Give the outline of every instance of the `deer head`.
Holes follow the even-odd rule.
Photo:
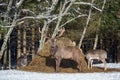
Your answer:
[[[65,28],[64,27],[58,30],[58,32],[59,34],[54,38],[51,38],[45,34],[43,30],[39,28],[39,33],[44,37],[48,39],[47,41],[51,42],[50,43],[50,53],[53,57],[58,48],[57,43],[57,39],[56,38],[58,38],[62,36],[65,31]]]

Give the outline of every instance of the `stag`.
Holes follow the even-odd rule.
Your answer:
[[[56,39],[51,39],[50,50],[51,57],[52,55],[55,59],[56,63],[56,67],[55,71],[58,72],[59,72],[59,67],[62,59],[71,59],[77,62],[78,64],[78,71],[81,71],[81,55],[82,51],[79,47],[75,46],[72,46],[60,47],[56,44]]]
[[[27,54],[23,54],[22,52],[21,56],[17,59],[17,66],[18,70],[20,67],[24,67],[27,66],[28,63],[27,58]]]
[[[78,47],[77,47],[75,42],[73,40],[73,45],[75,46],[71,46],[61,47],[56,43],[57,41],[57,39],[55,39],[62,36],[65,30],[64,26],[63,28],[59,29],[58,31],[59,33],[56,37],[56,38],[49,38],[51,37],[46,36],[46,34],[44,34],[42,30],[41,31],[39,27],[39,33],[44,36],[44,37],[48,39],[49,42],[50,40],[50,55],[55,58],[56,66],[56,67],[55,71],[58,72],[59,72],[59,67],[62,59],[71,59],[78,63],[78,69],[77,67],[78,71],[81,71],[81,56],[82,50]]]
[[[88,59],[88,70],[91,66],[92,69],[93,60],[96,59],[99,61],[102,61],[104,64],[104,70],[107,70],[106,62],[107,56],[107,52],[105,50],[97,49],[95,50],[91,50],[87,51],[86,56],[87,61]]]
[[[55,58],[56,66],[56,67],[55,71],[58,72],[59,72],[59,67],[62,59],[71,59],[78,63],[78,71],[81,71],[81,58],[80,57],[82,56],[80,56],[82,52],[82,51],[79,47],[75,46],[75,42],[73,42],[74,44],[74,46],[65,46],[67,47],[63,46],[65,47],[60,47],[57,43],[56,44],[57,40],[56,38],[51,38],[49,39],[50,43],[50,52],[51,56]],[[56,37],[61,37],[65,30],[63,27],[60,31],[59,29],[59,35]]]

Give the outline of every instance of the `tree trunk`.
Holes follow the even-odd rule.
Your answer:
[[[8,54],[9,59],[9,63],[8,61],[9,64],[8,66],[10,70],[11,68],[11,57],[10,46],[10,39],[9,37],[8,46],[8,52],[9,56]]]
[[[120,29],[118,32],[118,45],[117,49],[118,47],[117,51],[118,49],[117,54],[117,61],[119,64],[120,60]]]
[[[24,25],[23,34],[23,54],[26,54],[26,25]]]
[[[11,23],[11,26],[8,32],[9,33],[7,33],[1,48],[0,55],[0,59],[1,59],[4,51],[9,37],[13,30],[15,25],[16,25],[16,20],[18,16],[17,12],[15,12],[14,15],[14,17]],[[11,6],[13,2],[13,0],[10,0],[9,5],[8,4],[6,14],[7,16],[9,12],[12,6]],[[19,7],[20,7],[24,0],[20,0],[18,3],[14,4],[17,10]]]
[[[91,4],[91,8],[90,8],[88,17],[86,22],[86,26],[84,28],[81,38],[79,42],[79,47],[81,47],[83,39],[84,39],[87,28],[89,23],[92,11],[92,6]],[[94,0],[92,0],[91,3],[92,5],[94,2]]]
[[[97,48],[98,38],[98,33],[96,33],[96,35],[94,45],[93,49],[96,49]]]
[[[21,37],[20,26],[18,26],[18,31],[17,29],[18,33],[17,38],[18,36],[17,42],[18,46],[17,47],[17,57],[18,59],[21,55]]]
[[[34,58],[35,54],[35,25],[32,25],[32,58]]]
[[[47,35],[48,28],[48,24],[47,21],[44,21],[44,25],[42,29],[41,38],[39,41],[40,45],[39,43],[39,47],[37,52],[38,54],[44,45],[45,40],[45,38],[46,40],[45,35]]]
[[[4,70],[7,66],[7,47],[4,52],[3,61],[3,68]]]
[[[42,29],[41,39],[39,41],[39,47],[37,53],[39,53],[43,46],[46,38],[43,36],[47,34],[46,30],[47,31],[48,31],[48,27],[49,23],[48,24],[49,20],[49,19],[45,20],[44,21],[44,25]],[[59,0],[55,0],[55,2],[54,0],[51,6],[47,12],[46,11],[47,14],[46,15],[50,16],[52,11],[54,10]],[[42,34],[43,34],[43,35],[42,36]]]
[[[102,13],[105,6],[106,0],[104,0],[100,14],[100,17],[98,21],[98,25],[96,31],[96,35],[94,45],[93,49],[96,49],[98,41],[98,37],[99,29],[101,21]]]

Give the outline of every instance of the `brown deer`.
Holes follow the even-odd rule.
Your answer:
[[[46,39],[47,37],[49,42],[50,40],[50,52],[51,56],[55,58],[56,66],[56,67],[55,71],[58,72],[59,72],[59,67],[62,59],[71,59],[77,62],[78,64],[78,71],[81,71],[81,56],[80,56],[82,52],[82,50],[76,46],[76,44],[73,40],[73,45],[75,46],[71,46],[61,47],[58,45],[57,46],[56,40],[57,42],[56,38],[61,37],[63,34],[65,30],[64,26],[63,28],[59,29],[58,31],[59,33],[57,37],[55,38],[51,38],[45,35],[42,31],[42,29],[41,31],[39,27],[39,30],[40,34],[44,36]]]
[[[104,64],[104,70],[107,70],[106,60],[107,58],[107,52],[105,50],[97,49],[95,50],[91,50],[87,51],[86,56],[87,61],[88,59],[88,68],[92,67],[90,68],[92,68],[93,60],[96,59],[103,62]]]
[[[58,45],[56,43],[56,39],[51,39],[50,50],[50,54],[55,58],[56,64],[56,72],[59,72],[59,67],[62,59],[71,59],[77,62],[78,64],[78,71],[81,71],[81,60],[80,62],[81,56],[80,56],[82,52],[82,51],[79,47],[75,46],[70,46],[62,47],[58,47]]]
[[[27,66],[28,63],[27,58],[27,54],[23,54],[22,52],[21,56],[17,59],[17,66],[18,70],[20,67],[24,67]]]
[[[74,41],[73,42],[74,46],[68,46],[60,47],[59,44],[58,46],[56,42],[57,42],[56,38],[52,38],[51,40],[50,38],[50,53],[55,59],[56,63],[56,67],[55,71],[58,72],[59,72],[59,67],[62,59],[71,59],[77,62],[78,64],[78,71],[81,71],[81,56],[82,50],[78,47],[76,45]],[[63,28],[58,31],[60,32],[58,36],[59,37],[61,37],[65,30],[64,26]]]

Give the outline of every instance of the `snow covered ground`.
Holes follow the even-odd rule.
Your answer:
[[[120,63],[107,63],[107,67],[110,68],[116,68],[120,69]],[[92,66],[100,67],[104,67],[104,64],[95,64]]]
[[[105,72],[95,73],[44,73],[40,72],[42,73],[38,72],[40,73],[36,72],[29,72],[25,71],[13,70],[1,70],[0,73],[0,80],[120,80],[120,72],[111,72],[103,73]],[[109,63],[107,66],[111,68],[120,68],[120,62],[119,64],[115,64]],[[99,65],[95,65],[93,66],[98,66],[102,67],[104,65],[100,64]]]

